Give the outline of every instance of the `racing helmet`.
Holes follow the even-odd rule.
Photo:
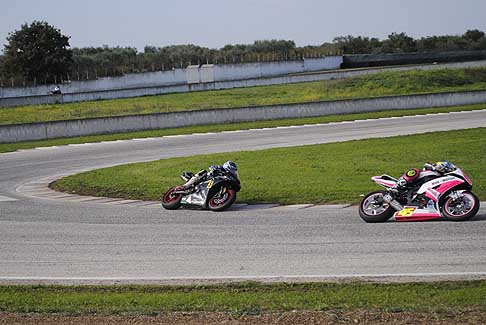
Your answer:
[[[436,170],[442,173],[448,173],[456,169],[456,168],[453,164],[448,161],[439,161],[434,166]]]
[[[223,170],[224,168],[227,172],[231,173],[237,177],[238,177],[238,169],[236,163],[232,161],[226,161],[223,165]]]

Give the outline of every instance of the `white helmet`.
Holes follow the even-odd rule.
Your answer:
[[[238,169],[236,163],[232,161],[226,161],[223,165],[223,167],[226,171],[231,173],[238,177]]]

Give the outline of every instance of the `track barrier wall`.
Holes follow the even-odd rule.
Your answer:
[[[436,64],[412,66],[382,67],[378,68],[337,71],[333,71],[302,73],[277,77],[259,78],[238,80],[224,81],[185,83],[176,85],[120,89],[88,92],[76,93],[67,93],[59,95],[48,95],[0,98],[0,108],[24,105],[35,105],[65,103],[123,98],[186,92],[197,91],[216,90],[247,87],[307,82],[336,79],[342,79],[362,75],[372,74],[389,71],[430,70],[448,68],[453,69],[486,67],[486,60],[469,62]],[[191,74],[192,78],[199,78],[195,72]],[[208,75],[208,71],[203,71],[202,74]]]
[[[119,77],[109,77],[88,81],[74,81],[60,85],[63,94],[73,94],[91,92],[129,89],[178,85],[191,83],[236,80],[269,77],[309,71],[339,69],[343,61],[343,56],[329,56],[320,58],[291,61],[249,63],[214,65],[215,64],[191,65],[184,69],[178,69],[143,73],[129,74]],[[20,87],[14,88],[0,87],[0,99],[33,96],[48,96],[54,85],[43,85],[32,87]],[[206,76],[212,76],[209,80]]]
[[[305,103],[224,109],[198,110],[194,111],[98,118],[12,125],[0,126],[0,143],[9,143],[33,140],[44,140],[69,137],[128,132],[198,125],[232,123],[250,121],[297,118],[378,111],[450,106],[486,103],[486,91],[468,91],[464,92],[455,92],[374,98],[316,102]]]

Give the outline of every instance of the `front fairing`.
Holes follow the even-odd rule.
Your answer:
[[[441,197],[450,190],[455,188],[460,189],[464,188],[465,181],[461,178],[451,174],[440,177],[427,182],[422,185],[417,192],[418,195],[423,194],[427,197],[437,203]]]
[[[209,185],[211,180],[207,180],[205,181],[200,183],[196,185],[194,191],[189,194],[185,196],[181,199],[181,204],[188,205],[195,205],[199,206],[204,207],[205,205],[209,190],[208,185],[208,183]]]
[[[187,205],[196,205],[205,208],[207,204],[208,199],[214,191],[218,191],[223,184],[233,189],[238,192],[241,188],[239,180],[234,177],[230,175],[213,175],[213,176],[202,182],[196,185],[194,191],[187,195],[182,198],[181,203]]]
[[[465,180],[471,187],[472,185],[472,181],[468,176],[462,169],[458,168],[457,167],[454,171],[447,174],[445,175],[452,175],[460,177],[460,178]]]

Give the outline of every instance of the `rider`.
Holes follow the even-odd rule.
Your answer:
[[[52,91],[51,89],[51,94],[60,94],[62,93],[59,85],[56,85]]]
[[[440,161],[434,164],[429,163],[425,163],[422,170],[415,168],[411,169],[403,174],[398,180],[396,184],[393,189],[400,191],[408,187],[413,187],[418,181],[423,179],[428,176],[439,176],[443,174],[448,173],[456,169],[456,167],[451,163],[447,161]]]
[[[197,184],[206,179],[207,176],[217,172],[226,173],[230,174],[239,179],[238,171],[236,163],[232,161],[226,161],[222,166],[216,165],[209,166],[209,172],[203,169],[191,177],[183,186],[186,189]]]

